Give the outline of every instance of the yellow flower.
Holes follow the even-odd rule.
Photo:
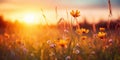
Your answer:
[[[77,29],[76,32],[76,33],[80,35],[81,33],[82,35],[81,29]]]
[[[105,31],[105,28],[101,27],[98,29],[101,31]]]
[[[10,35],[8,33],[4,33],[4,35],[6,38],[10,38]]]
[[[65,40],[61,40],[58,42],[59,46],[60,46],[64,48],[65,47],[66,49],[67,45],[67,41]]]
[[[87,38],[87,36],[81,36],[80,40],[81,39],[82,40],[86,40]]]
[[[70,13],[72,17],[73,15],[74,19],[75,17],[79,17],[80,15],[80,11],[76,10],[77,11],[72,10]]]
[[[77,28],[76,33],[80,34],[87,33],[90,31],[88,29],[80,28],[82,29],[78,29]]]
[[[105,38],[106,34],[105,32],[99,32],[98,35],[98,37],[102,39]]]
[[[81,28],[82,33],[88,33],[90,31],[87,29]]]

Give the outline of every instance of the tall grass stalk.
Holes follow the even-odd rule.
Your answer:
[[[93,30],[93,32],[96,33],[96,24],[94,23],[92,24]]]
[[[112,16],[112,11],[111,2],[112,1],[108,0],[108,6],[109,12],[108,19],[108,23],[107,28],[109,29],[110,24],[110,20]]]
[[[48,25],[48,23],[45,15],[43,11],[43,9],[41,9],[42,15],[44,17],[47,27]]]
[[[77,18],[75,18],[77,25],[77,29],[81,28],[80,27],[79,22]]]
[[[112,1],[108,0],[108,4],[109,12],[109,16],[112,16],[112,11],[111,2]]]
[[[55,8],[56,20],[58,19],[58,10],[57,5]]]
[[[68,14],[68,10],[66,9],[67,20],[69,20]]]

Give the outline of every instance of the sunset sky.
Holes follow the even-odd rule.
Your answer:
[[[22,20],[24,16],[24,15],[33,14],[38,18],[38,21],[35,21],[37,22],[39,21],[44,22],[43,19],[41,9],[43,9],[44,15],[45,13],[48,22],[53,23],[57,22],[59,20],[55,20],[55,8],[57,5],[58,11],[58,19],[62,17],[66,19],[66,9],[69,12],[74,9],[76,9],[80,10],[81,14],[81,15],[80,19],[84,17],[86,17],[92,20],[92,19],[96,19],[105,18],[107,17],[109,13],[107,9],[108,9],[108,7],[107,0],[0,0],[0,14],[5,16],[6,19],[17,20],[21,20],[22,22]],[[117,18],[120,13],[120,0],[111,0],[112,7],[113,11],[113,17],[116,18]],[[71,17],[70,14],[69,17]]]

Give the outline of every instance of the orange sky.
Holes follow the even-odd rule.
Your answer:
[[[109,11],[108,13],[107,3],[106,5],[107,1],[102,1],[102,2],[99,0],[88,0],[90,1],[80,0],[81,1],[77,0],[0,0],[0,14],[3,15],[4,15],[5,19],[10,19],[14,21],[14,20],[18,20],[22,22],[23,22],[24,18],[24,15],[30,14],[34,14],[37,18],[35,19],[38,19],[40,23],[44,24],[45,23],[44,18],[42,15],[42,13],[41,9],[43,9],[43,13],[44,13],[47,19],[47,20],[51,25],[51,23],[55,23],[62,17],[66,19],[64,20],[70,20],[71,18],[70,13],[69,15],[69,19],[67,19],[66,9],[68,12],[68,13],[72,10],[76,9],[80,10],[81,14],[82,15],[78,18],[81,22],[82,20],[82,18],[86,17],[90,23],[94,21],[94,22],[98,22],[99,19],[104,18],[102,19],[107,19],[108,17]],[[112,2],[113,17],[111,17],[115,19],[119,16],[120,12],[120,8],[118,7],[118,3],[115,3],[119,1],[120,0],[115,0],[113,1]],[[58,9],[58,20],[56,20],[56,16],[55,9],[56,5]]]

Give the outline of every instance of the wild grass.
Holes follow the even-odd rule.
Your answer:
[[[119,34],[120,32],[117,30],[118,33],[114,33],[115,31],[111,32],[113,33],[108,33],[110,32],[105,29],[107,28],[102,27],[95,32],[97,33],[92,33],[92,30],[90,29],[85,28],[81,26],[81,28],[77,29],[75,29],[71,27],[73,29],[63,29],[57,26],[51,26],[47,27],[43,26],[36,26],[32,27],[30,26],[18,27],[14,27],[14,28],[9,26],[5,28],[5,32],[0,34],[0,60],[120,60],[120,34]],[[118,26],[117,28],[119,28]],[[1,29],[3,29],[2,27]]]
[[[109,22],[109,24],[102,22],[103,23],[93,24],[91,25],[87,23],[79,24],[78,19],[77,19],[80,15],[80,11],[76,10],[74,11],[73,9],[70,13],[73,18],[74,18],[70,23],[66,23],[64,19],[65,18],[61,18],[58,23],[58,25],[49,25],[47,21],[47,19],[42,9],[41,9],[43,17],[46,22],[46,26],[39,25],[37,26],[25,26],[16,22],[15,24],[13,23],[5,22],[0,20],[0,60],[120,60],[120,26],[119,21],[111,27],[110,26],[111,25]],[[109,15],[112,15],[111,5],[110,0],[108,0],[109,8]],[[57,12],[57,6],[55,11],[56,13],[56,21],[58,16]],[[75,21],[77,25],[75,26],[71,23],[73,23],[73,21]],[[67,17],[68,19],[68,13],[66,10]],[[110,30],[108,30],[106,26],[109,26],[109,29]],[[64,22],[61,22],[62,21]]]

